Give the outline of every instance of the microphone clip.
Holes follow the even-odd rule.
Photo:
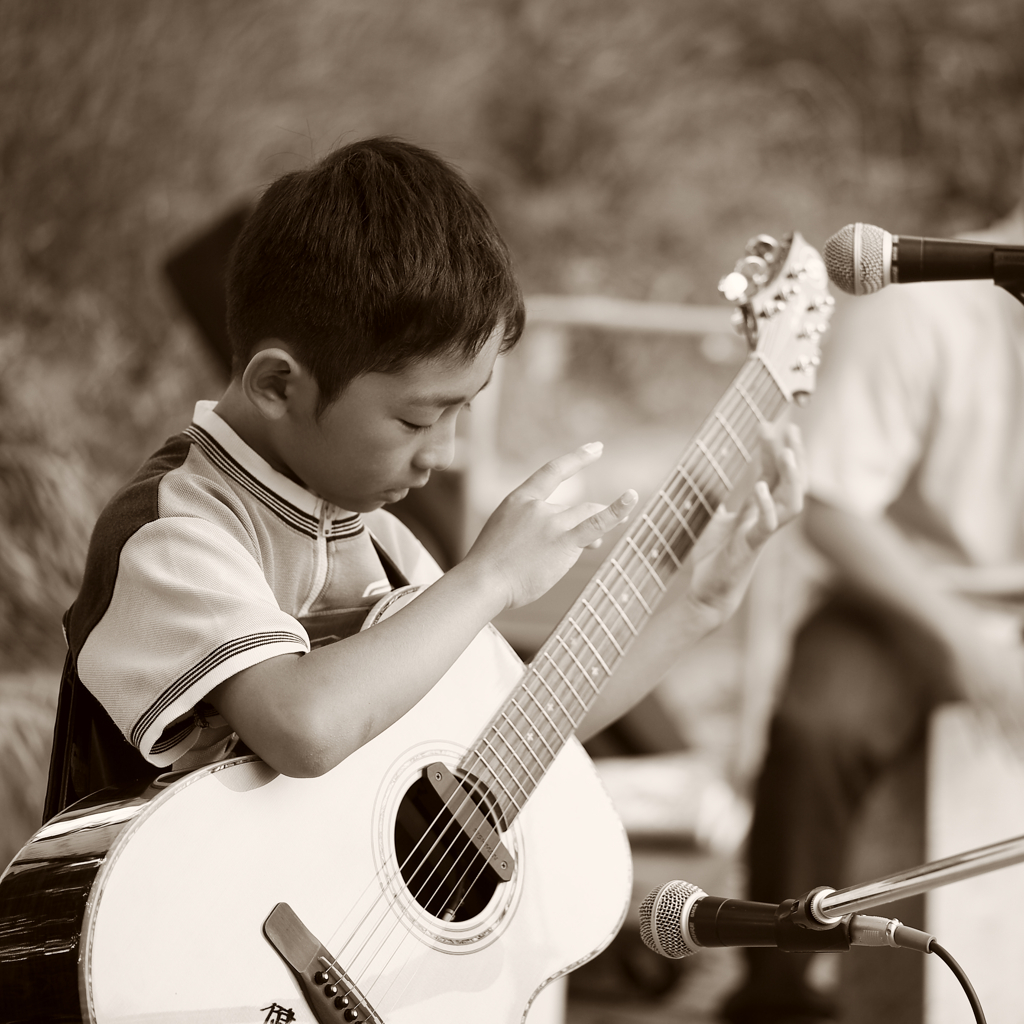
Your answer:
[[[993,280],[994,284],[1003,288],[1024,304],[1024,251],[1019,247],[1013,247],[1001,248],[997,247],[993,254]]]
[[[848,951],[851,946],[850,917],[842,918],[824,924],[811,913],[814,900],[819,893],[835,891],[828,887],[818,887],[796,899],[788,899],[780,903],[775,915],[775,932],[777,948],[785,951],[800,952]]]

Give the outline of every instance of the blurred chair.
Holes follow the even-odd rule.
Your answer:
[[[927,859],[934,860],[1024,834],[1024,760],[1009,745],[996,723],[962,702],[943,706],[933,716],[929,739],[927,809]],[[927,928],[957,959],[974,985],[989,1020],[1012,1024],[1024,1023],[1024,1003],[1018,970],[1024,958],[1024,939],[1021,935],[1019,911],[1024,910],[1024,864],[1019,864],[927,892]],[[970,1017],[963,991],[946,966],[931,956],[925,958],[925,1019],[928,1024],[954,1024]]]

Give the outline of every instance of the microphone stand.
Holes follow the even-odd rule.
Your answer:
[[[1024,835],[913,867],[875,880],[838,890],[819,890],[813,895],[810,910],[812,916],[821,920],[836,919],[901,898],[919,894],[928,890],[1024,861]]]

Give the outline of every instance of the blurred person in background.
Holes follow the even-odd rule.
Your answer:
[[[1020,612],[1024,607],[1024,305],[988,280],[898,285],[844,304],[833,321],[817,392],[804,421],[809,479],[804,524],[806,535],[831,566],[825,597],[799,630],[771,726],[766,757],[758,781],[748,855],[750,899],[776,903],[825,884],[841,887],[852,822],[872,784],[888,768],[924,745],[930,712],[944,701],[966,700],[993,713],[1024,750],[1024,673]],[[812,987],[806,975],[811,955],[749,948],[744,981],[725,1003],[720,1014],[734,1024],[813,1021],[837,1016],[835,1000]],[[1024,244],[1024,203],[1005,219],[969,237],[993,243]]]

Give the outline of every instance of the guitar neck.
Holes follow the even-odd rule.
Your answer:
[[[526,669],[523,678],[459,766],[485,784],[499,804],[506,825],[515,818],[565,743],[575,732],[608,679],[658,605],[670,582],[715,512],[742,477],[757,448],[760,428],[778,419],[787,405],[787,396],[757,353],[750,356],[728,389],[698,431],[671,473],[633,520],[629,528]]]

